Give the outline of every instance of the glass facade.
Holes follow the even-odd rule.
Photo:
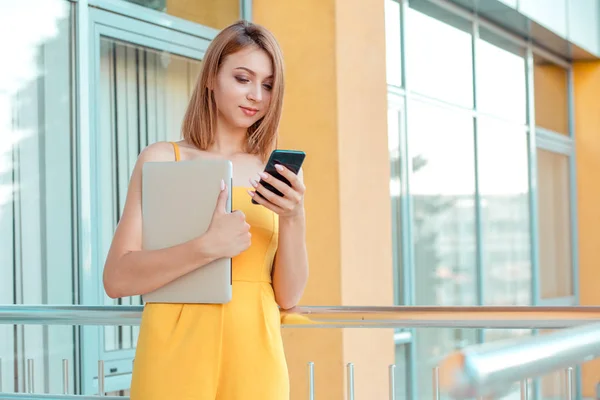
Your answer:
[[[158,141],[179,140],[181,123],[201,66],[200,60],[189,59],[162,51],[158,51],[109,38],[101,37],[100,42],[100,100],[98,111],[100,115],[99,136],[110,139],[110,155],[111,165],[101,179],[99,191],[102,199],[102,231],[101,236],[105,245],[101,250],[105,257],[124,206],[130,177],[140,151],[148,145]],[[105,351],[110,351],[133,348],[137,341],[138,327],[120,327],[106,326],[104,336]],[[104,305],[142,305],[141,297],[112,299],[104,295]]]
[[[532,269],[530,240],[531,236],[530,225],[527,138],[527,132],[523,126],[517,126],[482,116],[478,121],[477,139],[478,151],[478,174],[480,199],[482,247],[483,305],[533,305],[531,274]]]
[[[74,235],[74,163],[73,154],[74,140],[72,102],[73,77],[72,8],[68,1],[48,1],[40,4],[34,19],[26,6],[19,1],[1,5],[0,25],[14,27],[8,47],[2,47],[7,56],[0,69],[0,304],[74,304],[77,300],[76,239]],[[70,327],[18,326],[0,325],[0,358],[4,363],[1,379],[11,391],[25,391],[25,383],[26,359],[34,360],[35,373],[34,386],[60,392],[62,383],[61,361],[65,358],[75,365],[74,329]],[[14,368],[7,368],[9,360],[13,361]],[[47,365],[57,365],[53,369]]]
[[[21,1],[1,5],[0,25],[17,27],[7,44],[10,57],[0,68],[0,274],[0,304],[105,305],[140,305],[140,297],[112,300],[105,295],[102,286],[102,267],[125,200],[130,173],[141,149],[154,141],[179,139],[181,121],[199,71],[202,57],[211,37],[199,37],[200,28],[191,35],[161,26],[160,21],[144,22],[142,17],[134,19],[111,11],[109,7],[122,7],[124,3],[112,2],[106,7],[82,8],[68,0],[47,0],[35,18]],[[69,365],[69,393],[97,393],[97,360],[105,360],[106,393],[124,393],[128,386],[138,327],[89,327],[18,325],[0,325],[0,391],[25,392],[31,389],[28,379],[30,361],[33,366],[33,387],[37,393],[63,393],[63,361]],[[89,23],[88,30],[75,23],[83,18]],[[89,45],[77,46],[76,36]]]
[[[395,282],[397,304],[452,306],[498,306],[554,304],[575,304],[574,269],[572,245],[572,142],[569,125],[569,65],[489,24],[483,24],[451,7],[441,7],[434,2],[386,0],[386,22],[388,105],[388,129],[390,149]],[[410,343],[397,347],[397,357],[407,357],[408,380],[414,384],[404,396],[431,398],[431,370],[448,353],[470,344],[535,334],[530,330],[415,329]],[[535,393],[549,397],[546,377]],[[508,390],[507,397],[518,395],[519,387]]]
[[[540,263],[542,267],[540,273],[540,295],[544,299],[573,297],[573,276],[571,240],[572,232],[570,211],[571,207],[571,200],[567,188],[570,188],[569,161],[568,156],[539,148],[537,152],[538,164],[538,183],[540,202],[539,211],[540,215],[539,226]]]

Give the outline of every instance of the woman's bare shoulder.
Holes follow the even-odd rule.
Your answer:
[[[160,142],[156,142],[149,145],[142,150],[138,158],[138,160],[142,162],[153,161],[175,161],[175,154],[173,144],[170,142],[162,141]]]

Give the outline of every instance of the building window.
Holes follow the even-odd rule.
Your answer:
[[[39,3],[33,15],[27,2],[5,2],[0,8],[0,24],[11,28],[11,37],[3,42],[4,57],[0,69],[0,304],[74,304],[76,298],[77,266],[73,192],[75,188],[74,157],[74,134],[71,91],[73,82],[72,64],[74,49],[70,39],[72,31],[70,1],[45,1]],[[5,391],[25,392],[26,382],[27,359],[33,359],[35,368],[34,388],[60,393],[62,389],[62,372],[60,368],[63,359],[74,365],[74,329],[68,326],[0,325],[0,358],[4,367],[0,376]]]
[[[475,213],[475,174],[473,130],[472,118],[466,113],[452,111],[413,100],[408,107],[408,133],[411,165],[410,190],[413,212],[412,221],[415,285],[415,305],[473,305],[476,300],[476,260],[470,248],[474,247],[476,242]]]
[[[523,305],[542,304],[545,299],[574,298],[572,228],[572,140],[569,127],[569,65],[565,62],[549,61],[538,48],[507,35],[486,23],[463,19],[462,13],[453,13],[451,4],[441,7],[431,1],[386,2],[386,35],[388,46],[388,98],[400,97],[405,111],[399,126],[395,109],[389,113],[390,157],[392,176],[390,186],[393,204],[394,266],[399,277],[397,290],[410,305]],[[437,330],[417,329],[408,348],[413,352],[415,363],[406,365],[418,398],[431,397],[431,368],[444,356],[457,348],[473,343],[532,334],[531,330],[483,330],[451,329]],[[406,66],[405,82],[392,60]],[[533,151],[532,141],[538,145],[537,156]],[[400,178],[404,169],[407,181]],[[405,33],[407,37],[391,37]],[[535,68],[528,69],[531,60]]]
[[[527,135],[524,126],[508,123],[491,118],[479,117],[478,122],[477,141],[479,190],[481,202],[481,220],[483,284],[483,305],[528,305],[532,303],[531,294],[531,275],[530,226]]]
[[[419,9],[409,8],[406,17],[407,30],[406,45],[407,85],[412,91],[463,107],[471,108],[473,104],[472,39],[470,23],[440,9],[436,8],[428,2],[417,2]]]
[[[572,245],[573,229],[572,202],[573,189],[571,179],[571,168],[573,168],[574,146],[569,121],[570,108],[569,103],[569,65],[548,55],[541,55],[537,53],[534,56],[534,80],[537,157],[537,191],[539,264],[539,296],[541,302],[551,299],[565,299],[566,304],[575,304],[575,287],[572,274],[576,267],[573,263],[574,257]]]
[[[395,304],[405,304],[404,297],[405,293],[404,286],[404,281],[402,273],[402,241],[403,239],[401,230],[402,224],[402,186],[401,188],[402,163],[400,147],[400,138],[404,123],[403,112],[404,114],[404,106],[402,100],[393,95],[389,97],[388,118],[388,143],[390,163],[390,186],[392,221],[393,256],[394,272],[394,292]]]
[[[568,156],[541,149],[537,149],[538,166],[539,232],[540,273],[540,294],[542,299],[569,297],[573,295],[571,232],[569,160]]]
[[[386,62],[387,84],[399,87],[402,86],[402,69],[401,56],[402,52],[401,45],[401,7],[399,2],[394,0],[385,0],[385,21],[386,43]]]
[[[525,48],[504,39],[481,27],[479,31],[481,37],[476,41],[477,51],[476,66],[477,98],[477,109],[480,113],[492,115],[516,123],[525,125],[527,121],[525,58]]]
[[[101,218],[106,247],[102,249],[104,258],[125,204],[130,177],[141,150],[154,142],[179,140],[181,122],[202,65],[200,61],[124,42],[110,38],[102,38],[100,42],[100,78],[99,82],[100,102],[98,109],[100,137],[108,139],[106,148],[112,149],[112,154],[108,155],[111,168],[105,171],[106,177],[101,184],[103,211]],[[139,327],[122,326],[105,326],[104,331],[104,343],[105,351],[111,351],[134,348],[138,337]],[[142,305],[141,296],[112,299],[103,294],[104,305]]]

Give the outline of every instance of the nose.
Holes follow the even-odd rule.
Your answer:
[[[253,85],[253,86],[249,91],[247,97],[250,101],[258,102],[262,101],[263,94],[262,91],[262,86],[260,85]]]

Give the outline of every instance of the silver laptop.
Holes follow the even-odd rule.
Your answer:
[[[228,184],[229,193],[227,211],[231,211],[232,164],[229,160],[211,159],[164,162],[147,162],[143,165],[142,180],[143,249],[148,250],[160,249],[180,244],[197,237],[206,232],[211,221],[219,193],[222,179]],[[230,302],[232,294],[231,258],[222,258],[186,274],[156,290],[142,296],[144,303],[204,303],[221,304]]]

